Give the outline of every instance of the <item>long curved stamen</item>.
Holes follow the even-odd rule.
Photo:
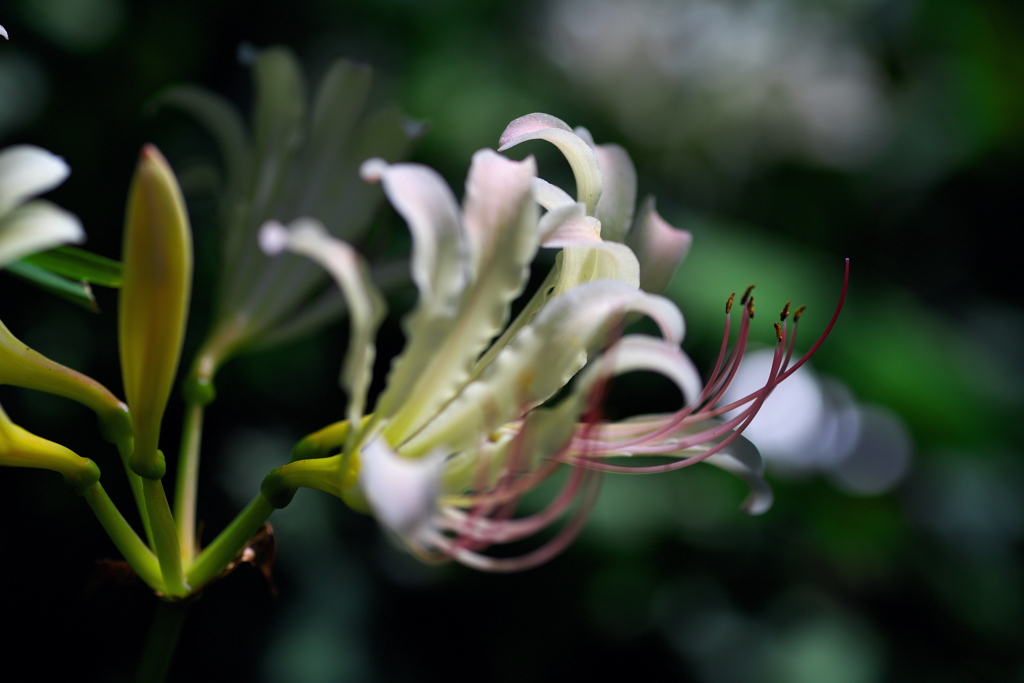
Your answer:
[[[744,296],[747,306],[736,347],[723,366],[721,352],[705,390],[697,400],[682,409],[657,428],[626,440],[588,440],[584,435],[574,436],[572,452],[576,453],[563,460],[573,464],[606,472],[646,473],[678,469],[704,460],[725,448],[738,437],[752,420],[775,387],[787,378],[813,355],[831,332],[844,304],[849,282],[849,258],[845,263],[843,287],[835,311],[821,336],[801,358],[790,366],[796,337],[797,325],[803,306],[794,315],[792,332],[788,328],[789,301],[780,315],[782,325],[776,323],[777,342],[771,370],[764,386],[742,398],[725,406],[715,406],[734,376],[746,346],[748,323],[753,314],[753,300],[747,300],[750,288]],[[650,455],[677,453],[721,439],[702,453],[669,464],[650,466],[617,465],[594,458],[633,454]],[[740,414],[714,427],[695,434],[666,439],[688,425],[719,416],[743,406],[747,406]],[[707,400],[707,386],[716,386],[714,399]],[[730,296],[727,312],[733,300]],[[696,410],[695,406],[705,406]]]
[[[438,514],[428,541],[442,554],[474,568],[497,572],[517,571],[544,563],[559,553],[578,535],[596,501],[600,485],[601,473],[589,468],[575,468],[557,496],[540,512],[526,517],[509,519],[521,495],[539,483],[536,474],[543,473],[544,480],[563,464],[553,457],[535,471],[521,475],[516,472],[526,434],[520,430],[504,474],[498,484],[486,494],[468,496],[465,500],[474,503],[473,509],[467,512],[450,505]],[[580,504],[568,523],[551,539],[540,547],[524,555],[510,558],[496,558],[477,552],[493,545],[512,543],[531,536],[550,526],[568,510],[577,499]],[[602,407],[610,379],[604,379],[591,390],[583,416],[585,433],[599,427]],[[525,487],[522,480],[530,480]]]

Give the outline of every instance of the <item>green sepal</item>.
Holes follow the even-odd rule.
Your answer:
[[[75,247],[66,246],[27,256],[22,261],[70,279],[111,288],[119,288],[123,280],[123,265],[118,261]]]

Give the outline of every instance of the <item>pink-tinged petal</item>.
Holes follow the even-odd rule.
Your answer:
[[[594,212],[602,193],[602,177],[601,168],[594,148],[584,139],[571,130],[565,123],[553,116],[538,113],[524,116],[510,123],[500,138],[499,151],[503,151],[528,140],[542,139],[552,143],[564,154],[573,171],[577,186],[577,199],[585,204],[589,213]]]
[[[503,149],[516,143],[512,140],[549,129],[559,129],[569,132],[573,132],[571,127],[559,118],[543,113],[534,113],[517,118],[508,125],[499,138],[499,144]]]
[[[633,221],[637,192],[637,174],[631,158],[624,148],[618,145],[610,144],[594,147],[601,169],[603,181],[602,193],[594,214],[601,224],[602,237],[607,240],[624,243],[628,231]]]
[[[594,218],[586,215],[585,207],[581,202],[549,211],[540,220],[538,226],[538,233],[543,247],[552,248],[557,248],[587,244],[602,243],[600,223]]]
[[[693,236],[687,231],[674,228],[661,218],[655,208],[654,197],[648,197],[643,204],[626,241],[636,254],[640,263],[641,271],[641,289],[654,293],[660,292],[667,286],[680,262],[684,259],[689,250]]]
[[[444,455],[439,453],[416,459],[402,457],[396,453],[383,438],[379,437],[369,442],[360,452],[359,485],[376,516],[384,525],[401,537],[411,542],[429,528],[430,521],[435,513],[444,464]]]
[[[521,221],[524,201],[532,196],[533,181],[536,177],[536,165],[532,157],[520,162],[513,161],[491,150],[483,149],[474,154],[466,183],[464,202],[464,225],[474,263],[478,269],[489,266],[500,258],[527,265],[536,249],[536,243],[525,230],[522,239],[507,240],[519,229],[514,226]],[[515,253],[503,252],[510,247],[516,249]],[[485,275],[478,272],[478,280]]]
[[[438,173],[423,165],[406,163],[391,165],[380,159],[370,159],[363,163],[359,173],[367,182],[380,182],[390,202],[406,221],[413,239],[413,251],[411,259],[411,276],[420,293],[418,309],[427,311],[426,315],[454,316],[462,293],[470,276],[470,266],[465,235],[460,224],[458,205],[450,189]]]
[[[65,180],[70,173],[70,168],[64,159],[44,149],[30,145],[15,145],[0,152],[0,215],[13,209],[27,200],[53,189]]]
[[[6,39],[10,38],[9,37],[7,32],[1,24],[0,26],[0,35],[1,35]]]

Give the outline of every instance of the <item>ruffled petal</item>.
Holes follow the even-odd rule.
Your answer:
[[[15,145],[0,152],[0,216],[30,199],[54,188],[64,181],[70,173],[69,165],[60,157],[44,149],[30,145]]]
[[[395,363],[388,379],[388,386],[378,405],[377,415],[388,422],[383,435],[399,449],[404,441],[437,413],[468,381],[474,363],[490,342],[506,325],[512,300],[521,293],[528,276],[528,268],[537,250],[537,208],[530,191],[535,168],[532,158],[522,162],[511,161],[490,150],[482,150],[475,155],[468,179],[463,222],[471,256],[476,262],[476,278],[465,287],[456,319],[421,319],[408,329],[409,338],[404,352]]]
[[[467,242],[460,223],[458,205],[450,189],[438,173],[425,166],[406,163],[390,165],[380,159],[370,159],[363,164],[360,171],[362,177],[369,182],[381,182],[386,195],[395,209],[406,221],[413,239],[411,273],[413,281],[419,291],[419,301],[407,327],[407,334],[419,318],[453,317],[457,311],[462,293],[471,276]]]
[[[555,394],[586,364],[588,353],[626,312],[638,312],[648,315],[658,324],[668,345],[677,346],[683,337],[683,321],[678,309],[669,300],[639,291],[621,282],[601,280],[582,284],[553,299],[498,354],[477,380],[469,384],[449,405],[402,448],[403,453],[422,454],[439,447],[452,451],[468,448],[503,425],[521,416]]]

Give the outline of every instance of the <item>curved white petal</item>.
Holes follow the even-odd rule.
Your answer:
[[[660,292],[667,286],[680,262],[684,259],[689,250],[693,238],[689,231],[674,228],[660,217],[655,208],[654,197],[648,197],[643,204],[626,242],[636,254],[640,264],[641,280],[640,285],[646,292]]]
[[[46,201],[38,200],[23,205],[0,217],[0,268],[25,256],[69,243],[80,243],[84,241],[85,234],[80,222],[74,215]]]
[[[30,145],[15,145],[0,152],[0,216],[31,198],[51,190],[65,180],[70,173],[70,168],[62,158],[44,149]]]
[[[627,284],[633,289],[638,289],[641,275],[639,263],[631,250],[624,245],[613,242],[603,241],[591,244],[578,243],[563,249],[558,267],[558,273],[552,295],[557,296],[583,283],[598,280],[614,280]]]
[[[587,206],[588,213],[593,213],[602,194],[602,172],[595,150],[586,140],[575,133],[563,121],[547,114],[535,113],[518,118],[509,124],[499,139],[499,151],[503,151],[528,140],[541,139],[552,143],[564,154],[572,169],[577,183],[577,198]]]
[[[352,329],[341,374],[341,383],[349,397],[346,416],[350,425],[360,425],[365,410],[366,396],[370,384],[375,353],[374,337],[385,312],[384,299],[370,279],[365,262],[350,245],[331,236],[317,219],[303,218],[292,222],[287,229],[278,222],[269,222],[261,228],[260,241],[262,248],[272,253],[286,248],[292,252],[306,256],[318,263],[332,275],[346,299]],[[349,429],[350,443],[355,440],[358,429]]]
[[[532,184],[534,198],[546,211],[551,211],[573,205],[577,203],[567,192],[543,179],[539,178],[534,178]]]
[[[467,251],[468,247],[460,222],[457,202],[449,187],[437,172],[425,166],[406,163],[390,165],[380,159],[370,159],[363,163],[360,172],[364,179],[371,182],[380,182],[390,202],[407,223],[414,242],[411,263],[411,276],[420,293],[417,309],[429,311],[423,315],[454,315],[467,281],[472,277]]]
[[[627,232],[632,224],[637,194],[637,174],[631,158],[624,148],[613,143],[594,147],[600,165],[603,181],[602,193],[594,213],[595,217],[601,222],[603,238],[617,242],[624,242]]]
[[[749,515],[758,515],[765,513],[773,505],[774,497],[772,489],[764,478],[764,463],[755,445],[746,438],[740,435],[723,450],[708,457],[703,461],[729,472],[744,481],[750,488],[750,492],[740,508]]]
[[[9,37],[7,32],[1,24],[0,26],[0,35],[1,35],[6,39],[10,38]]]
[[[439,452],[423,458],[411,459],[396,454],[383,438],[379,437],[372,440],[363,447],[360,453],[359,485],[376,516],[384,525],[403,538],[411,540],[428,526],[436,508],[444,464],[444,454]]]

